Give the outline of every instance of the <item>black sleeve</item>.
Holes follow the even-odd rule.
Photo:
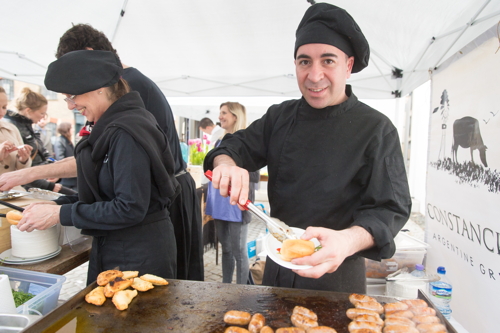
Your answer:
[[[369,159],[371,163],[369,182],[360,196],[362,204],[354,213],[354,220],[351,226],[361,226],[373,236],[376,246],[359,254],[370,259],[378,260],[392,257],[395,251],[394,237],[407,222],[411,212],[411,200],[405,167],[398,135],[395,129],[382,138],[380,142],[371,142]]]
[[[122,130],[117,130],[113,135],[109,148],[108,159],[110,175],[104,175],[102,169],[99,178],[99,183],[110,182],[114,196],[111,200],[86,204],[79,201],[68,207],[63,205],[60,216],[62,225],[73,225],[78,228],[82,229],[115,230],[125,228],[142,222],[148,211],[151,195],[151,165],[149,157],[145,151],[129,134]],[[110,177],[106,181],[103,177]]]

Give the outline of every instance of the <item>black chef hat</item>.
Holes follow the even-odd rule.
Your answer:
[[[49,65],[44,82],[47,89],[52,91],[74,95],[79,95],[105,87],[111,86],[118,82],[123,72],[123,68],[119,59],[114,53],[109,51],[89,50],[71,51]]]
[[[310,6],[304,15],[296,31],[296,39],[294,57],[296,57],[298,48],[304,44],[318,43],[331,45],[337,47],[349,56],[354,56],[355,60],[353,66],[352,73],[356,73],[360,71],[368,65],[370,52],[368,43],[360,28],[351,16],[343,9],[327,3],[319,3]]]

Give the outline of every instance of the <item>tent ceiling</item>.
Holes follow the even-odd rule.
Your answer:
[[[124,63],[138,68],[157,83],[168,97],[233,96],[300,96],[294,77],[293,50],[295,29],[309,4],[306,0],[196,0],[172,1],[150,0],[99,0],[74,1],[52,0],[0,0],[3,16],[3,26],[0,43],[0,76],[42,85],[47,64],[53,61],[59,38],[73,23],[89,23],[106,34],[112,41]],[[473,39],[499,21],[500,13],[500,0],[474,0],[463,1],[449,0],[378,0],[339,0],[328,1],[346,9],[357,21],[371,45],[372,53],[369,67],[349,80],[360,98],[393,98],[396,91],[406,94],[429,79],[429,70],[439,65]],[[394,68],[401,68],[403,76],[400,80],[393,77]]]

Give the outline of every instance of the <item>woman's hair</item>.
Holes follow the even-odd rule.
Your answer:
[[[65,32],[60,39],[56,54],[56,58],[60,58],[65,54],[72,51],[83,50],[90,48],[94,50],[111,51],[117,55],[118,54],[105,34],[99,31],[87,24],[77,24]]]
[[[223,106],[227,106],[227,107],[232,114],[236,117],[236,121],[234,125],[232,130],[226,130],[227,133],[233,133],[239,130],[244,129],[245,129],[247,125],[246,122],[246,111],[245,107],[241,104],[237,102],[225,102],[220,105],[220,109]]]
[[[30,88],[26,87],[21,91],[21,95],[16,101],[16,106],[19,112],[29,107],[33,112],[48,104],[47,99],[41,94],[33,92]]]
[[[108,96],[110,100],[114,102],[129,92],[130,92],[130,88],[127,82],[127,81],[122,78],[120,78],[118,82],[113,85],[109,87],[107,87],[108,91]]]
[[[70,123],[66,122],[61,122],[63,123],[60,123],[57,129],[57,131],[61,136],[68,137],[69,134],[72,126]]]

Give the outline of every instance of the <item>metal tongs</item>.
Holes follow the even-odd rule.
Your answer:
[[[282,242],[287,239],[297,239],[297,237],[290,227],[283,222],[278,219],[269,217],[258,208],[249,200],[242,206],[245,210],[248,210],[265,222],[270,232],[278,241]],[[212,182],[212,171],[208,170],[204,175]],[[231,190],[229,186],[229,194]]]

